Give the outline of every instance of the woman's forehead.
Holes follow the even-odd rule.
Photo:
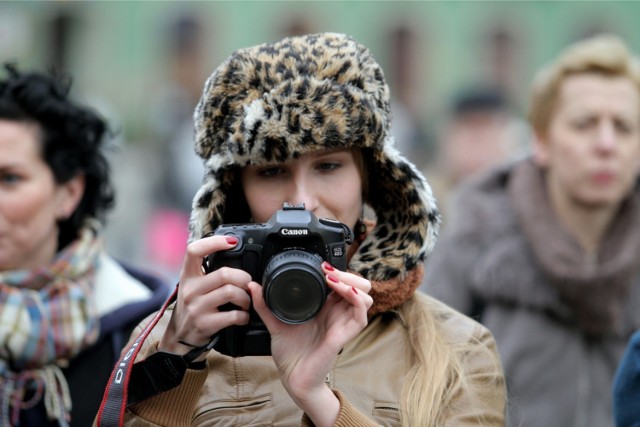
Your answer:
[[[259,160],[251,161],[248,166],[262,166],[269,165],[288,164],[297,162],[305,160],[310,160],[322,158],[327,156],[343,154],[349,154],[353,157],[353,149],[347,148],[335,148],[333,149],[323,149],[304,153],[293,157],[281,162],[277,161],[271,161]]]
[[[575,107],[584,108],[590,107],[590,104],[602,105],[604,101],[610,100],[621,109],[627,109],[638,110],[640,107],[640,92],[637,87],[631,79],[625,76],[609,76],[597,73],[583,73],[570,76],[565,79],[560,86],[558,91],[559,95],[558,102],[561,105],[570,105]]]

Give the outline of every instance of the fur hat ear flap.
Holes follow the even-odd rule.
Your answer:
[[[369,185],[370,189],[366,202],[374,210],[377,224],[350,261],[350,268],[371,279],[383,281],[402,275],[424,261],[425,257],[431,252],[436,241],[441,220],[436,201],[429,186],[421,172],[395,149],[392,140],[388,140],[383,151],[364,150],[369,169]]]

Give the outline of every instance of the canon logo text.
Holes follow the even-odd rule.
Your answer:
[[[295,236],[308,235],[308,230],[306,229],[292,229],[284,228],[282,229],[281,230],[281,234],[287,236]]]

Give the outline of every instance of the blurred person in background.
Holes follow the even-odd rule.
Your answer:
[[[611,35],[601,35],[571,45],[537,75],[532,87],[529,118],[535,137],[532,155],[465,184],[455,202],[455,215],[426,264],[426,292],[481,321],[494,333],[506,374],[509,405],[509,423],[513,426],[602,427],[613,426],[611,390],[615,370],[631,334],[640,326],[640,209],[638,181],[640,162],[640,63],[621,39]]]
[[[391,127],[391,132],[395,140],[398,150],[420,169],[426,164],[432,149],[433,141],[429,126],[420,111],[425,108],[420,104],[425,100],[421,95],[428,76],[426,71],[420,66],[427,41],[423,34],[418,30],[419,26],[408,21],[401,21],[390,28],[386,35],[386,54],[389,65],[388,80],[392,95],[391,104],[393,113]]]
[[[616,373],[613,386],[613,408],[615,423],[616,427],[640,427],[640,329],[632,335]]]
[[[111,381],[97,424],[110,426],[122,419],[133,425],[234,425],[399,426],[501,426],[504,422],[504,381],[492,337],[483,326],[416,290],[422,278],[424,259],[436,239],[439,217],[429,186],[415,166],[398,153],[390,132],[391,111],[389,90],[382,70],[367,48],[343,34],[325,33],[289,38],[236,51],[210,76],[194,117],[196,150],[206,163],[206,178],[194,199],[191,221],[191,236],[176,296],[177,300],[151,322],[140,324],[140,337],[130,342],[129,351],[139,351],[128,383],[129,405],[123,418],[113,417],[112,408],[125,409],[119,382]],[[354,229],[355,238],[339,250],[345,266],[335,267],[328,262],[313,261],[319,280],[331,291],[311,318],[289,323],[280,321],[265,304],[269,294],[247,271],[227,265],[205,274],[201,262],[210,254],[221,256],[234,248],[244,251],[251,240],[230,235],[209,235],[222,223],[264,223],[286,203],[300,204],[320,218],[332,218]],[[226,327],[248,324],[250,304],[271,333],[265,344],[269,354],[237,357],[214,346]],[[285,295],[299,287],[296,279],[279,281]],[[305,277],[302,293],[313,302],[313,284]],[[364,218],[365,205],[375,213],[375,220]],[[153,376],[138,375],[160,366]],[[236,307],[230,311],[223,308],[230,302]],[[295,253],[286,249],[278,255]]]
[[[431,182],[441,210],[445,224],[455,212],[450,209],[451,199],[460,183],[497,165],[512,160],[523,152],[522,148],[528,139],[529,132],[524,120],[516,115],[504,93],[498,88],[481,85],[462,90],[454,99],[439,135],[436,158],[432,169],[427,168],[427,175]]]
[[[192,147],[194,129],[192,115],[202,90],[202,82],[206,77],[205,54],[204,47],[211,45],[205,43],[206,28],[195,13],[183,12],[172,16],[163,27],[159,39],[163,41],[162,50],[165,56],[166,75],[154,90],[155,98],[152,103],[150,122],[155,138],[154,144],[158,165],[158,177],[154,181],[153,208],[144,227],[144,259],[173,281],[177,280],[188,237],[188,217],[193,196],[201,184],[204,167]]]
[[[115,201],[103,144],[110,132],[105,122],[91,110],[70,99],[70,84],[57,76],[34,72],[22,73],[13,65],[5,65],[5,75],[0,82],[0,426],[89,426],[97,412],[110,373],[134,326],[143,318],[158,308],[167,295],[167,288],[154,277],[121,265],[104,253],[102,235],[104,216]]]
[[[163,27],[159,39],[165,43],[161,46],[166,68],[163,80],[157,84],[157,89],[151,112],[150,122],[160,148],[162,165],[160,179],[157,184],[155,197],[160,206],[178,210],[188,215],[194,193],[200,187],[203,171],[202,163],[192,148],[193,128],[193,111],[202,92],[202,82],[207,76],[205,56],[206,34],[204,25],[195,13],[184,13],[172,16]]]

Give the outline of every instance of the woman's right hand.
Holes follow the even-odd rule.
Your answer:
[[[204,272],[202,264],[203,258],[214,252],[231,249],[238,243],[233,236],[217,236],[213,235],[193,242],[188,245],[180,277],[177,299],[167,328],[158,346],[159,350],[177,354],[184,354],[193,348],[180,342],[195,346],[207,344],[215,333],[229,326],[247,324],[249,320],[250,297],[248,293],[248,284],[252,280],[249,274],[239,269],[223,267],[208,274]],[[239,309],[220,312],[219,307],[227,303],[234,304]],[[207,356],[202,355],[199,360]]]

